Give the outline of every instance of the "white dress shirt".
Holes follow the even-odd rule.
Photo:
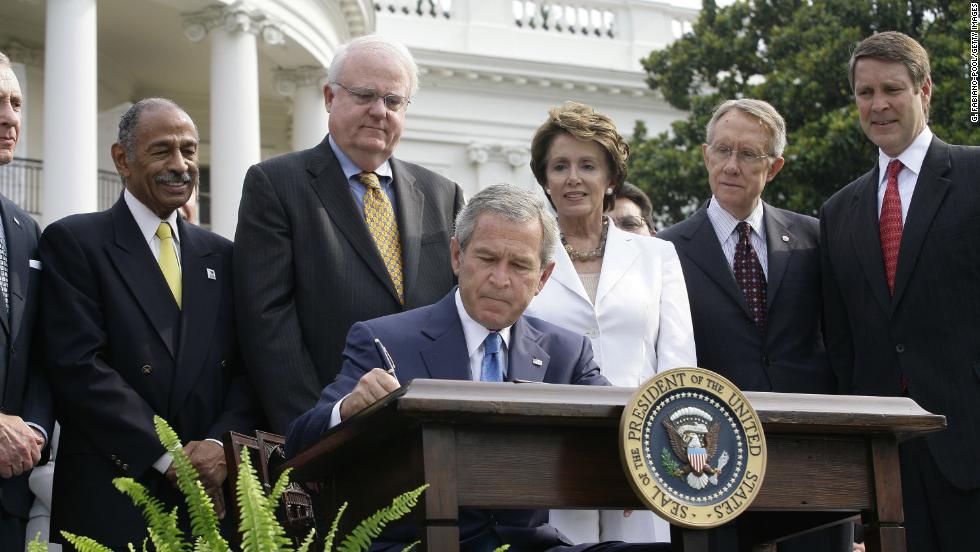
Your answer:
[[[707,215],[715,231],[724,254],[730,268],[734,269],[734,261],[735,251],[740,237],[736,231],[737,224],[742,221],[727,211],[712,196],[707,209]],[[750,239],[755,250],[765,276],[768,280],[768,261],[767,246],[765,235],[763,202],[759,201],[751,213],[743,220],[751,226]]]
[[[898,188],[901,202],[903,226],[906,219],[914,190],[925,157],[932,140],[933,134],[927,126],[897,158],[904,166],[898,175]],[[879,149],[879,183],[877,197],[879,219],[887,185],[887,167],[892,159]]]

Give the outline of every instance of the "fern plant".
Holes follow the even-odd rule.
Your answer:
[[[112,483],[141,509],[147,522],[148,538],[141,545],[142,550],[148,550],[148,540],[158,552],[229,552],[231,547],[220,534],[219,523],[212,502],[200,481],[198,474],[182,450],[178,436],[163,418],[154,417],[155,427],[162,444],[172,455],[179,489],[184,496],[191,524],[191,542],[187,542],[178,524],[177,508],[167,511],[162,502],[152,496],[142,484],[130,478],[115,478]],[[243,552],[292,552],[291,543],[275,515],[276,506],[288,483],[289,469],[282,473],[268,496],[264,492],[247,450],[243,449],[236,487],[236,494],[240,511],[240,528]],[[425,485],[396,497],[389,505],[359,523],[338,545],[337,552],[364,552],[389,523],[401,518],[417,505],[418,499],[429,485]],[[62,531],[63,538],[80,552],[113,552],[90,538]],[[341,518],[347,506],[346,501],[339,509],[325,538],[324,552],[333,552],[333,544]],[[314,541],[315,535],[313,529],[294,552],[307,552]],[[46,552],[47,547],[36,537],[28,546],[28,552]],[[403,552],[408,552],[417,542],[406,546]],[[508,548],[503,545],[494,552],[502,552]],[[129,550],[136,552],[137,548],[130,544]]]

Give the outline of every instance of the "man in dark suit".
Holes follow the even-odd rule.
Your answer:
[[[947,430],[900,444],[906,535],[909,551],[980,550],[980,409],[980,269],[980,148],[947,144],[932,134],[927,124],[932,85],[927,52],[915,40],[898,32],[882,32],[860,42],[851,56],[849,74],[863,131],[880,150],[874,167],[831,197],[821,210],[822,254],[829,354],[843,392],[866,395],[907,396],[929,411],[947,416]]]
[[[786,132],[784,118],[768,103],[750,98],[726,101],[716,109],[707,127],[707,142],[702,148],[712,196],[708,203],[689,218],[657,234],[676,245],[689,295],[699,365],[723,375],[742,390],[805,393],[834,393],[837,385],[827,360],[822,333],[820,272],[818,243],[819,231],[817,219],[774,207],[760,200],[764,188],[783,167]],[[810,550],[822,552],[851,549],[849,528],[834,528],[779,543],[780,550]]]
[[[460,214],[451,246],[452,265],[460,286],[433,305],[355,324],[348,335],[340,376],[324,389],[316,406],[291,424],[287,440],[287,454],[293,455],[317,442],[327,430],[415,378],[491,381],[526,381],[588,385],[609,385],[595,364],[589,339],[536,318],[524,316],[523,311],[549,278],[554,266],[553,256],[558,237],[557,222],[532,193],[507,185],[495,185],[476,194]],[[568,540],[547,523],[547,511],[462,509],[460,513],[461,548],[464,552],[490,550],[506,542],[516,551],[545,550],[554,547],[565,548]],[[417,528],[405,523],[383,534],[370,550],[400,550],[418,537]],[[394,376],[377,366],[385,366],[374,344],[376,338],[387,346],[398,372]],[[650,550],[649,546],[616,544],[581,545],[571,550]]]
[[[229,430],[250,431],[260,423],[236,342],[232,285],[232,243],[182,220],[177,213],[197,184],[198,133],[188,114],[171,101],[157,98],[139,101],[120,120],[118,142],[112,145],[112,157],[126,187],[122,197],[107,211],[71,216],[49,225],[40,238],[40,253],[44,266],[42,311],[47,375],[53,391],[62,428],[53,491],[52,537],[62,530],[91,537],[116,550],[147,536],[141,511],[111,485],[113,477],[134,477],[164,502],[167,511],[182,501],[173,483],[172,459],[159,442],[153,424],[154,414],[166,419],[185,443],[184,448],[221,515],[223,509],[221,488],[226,472],[220,437]]]
[[[32,340],[38,305],[40,263],[36,254],[39,231],[36,221],[5,197],[0,195],[0,319],[0,550],[21,550],[24,546],[26,522],[33,498],[28,486],[28,476],[31,469],[40,462],[54,423],[49,393],[33,351]],[[10,163],[20,134],[22,96],[18,81],[6,56],[0,51],[0,165]]]
[[[433,303],[454,285],[448,251],[453,219],[464,201],[461,189],[451,181],[421,167],[391,157],[400,137],[408,104],[417,87],[417,67],[405,47],[372,34],[355,39],[336,52],[323,93],[329,115],[329,135],[315,148],[274,158],[251,167],[245,178],[236,237],[235,273],[238,316],[243,349],[273,431],[283,434],[289,422],[313,406],[321,389],[332,381],[340,369],[345,335],[353,323]]]

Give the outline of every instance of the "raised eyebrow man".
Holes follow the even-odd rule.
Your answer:
[[[42,374],[34,338],[34,328],[38,313],[41,264],[38,259],[37,248],[40,231],[35,220],[6,197],[0,195],[0,320],[0,550],[23,550],[26,524],[33,497],[28,485],[29,471],[46,459],[48,440],[54,425],[54,415],[49,392]],[[20,136],[21,112],[24,100],[17,78],[6,55],[0,51],[0,165],[11,163]]]
[[[418,69],[406,47],[378,35],[367,35],[346,43],[334,56],[323,91],[329,118],[329,134],[319,145],[307,150],[283,155],[252,166],[245,177],[236,236],[235,279],[237,313],[244,352],[273,432],[284,433],[289,423],[316,403],[319,392],[339,373],[347,330],[356,322],[429,304],[438,300],[455,284],[448,254],[453,221],[463,202],[463,192],[455,183],[420,166],[392,157],[400,138],[409,104],[418,88]]]
[[[689,293],[698,365],[723,375],[742,390],[803,393],[836,393],[836,382],[828,362],[823,339],[819,253],[819,225],[815,218],[778,208],[760,200],[764,190],[785,164],[782,154],[786,144],[786,126],[783,117],[768,103],[754,98],[724,101],[714,112],[706,128],[707,141],[702,150],[712,196],[707,203],[688,218],[658,233],[657,237],[673,242],[678,253]],[[779,551],[851,551],[853,534],[848,524],[786,540],[778,544]],[[716,541],[733,529],[728,526],[715,531]]]
[[[926,410],[946,416],[947,429],[899,444],[906,538],[909,552],[980,549],[980,414],[977,406],[980,384],[980,147],[947,144],[930,130],[927,119],[933,90],[928,53],[915,39],[898,32],[880,32],[861,41],[851,55],[848,74],[863,131],[879,150],[870,170],[833,195],[820,210],[822,262],[830,359],[844,393],[910,397]]]
[[[42,264],[42,335],[45,347],[45,370],[54,396],[61,429],[52,500],[51,537],[62,543],[61,529],[92,538],[116,551],[143,541],[147,533],[141,510],[111,484],[114,477],[132,477],[145,486],[169,510],[184,501],[176,486],[172,459],[158,440],[153,421],[155,414],[165,419],[185,443],[183,448],[221,516],[226,502],[222,489],[227,470],[220,438],[228,431],[249,432],[260,426],[261,417],[238,351],[234,320],[231,241],[184,221],[176,211],[186,203],[198,182],[198,131],[188,114],[169,99],[151,98],[137,102],[120,118],[118,140],[112,147],[112,157],[125,188],[118,201],[106,211],[68,216],[47,226],[39,245]]]

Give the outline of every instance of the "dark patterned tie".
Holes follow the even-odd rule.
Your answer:
[[[0,230],[0,292],[3,296],[3,300],[5,308],[5,312],[9,315],[10,306],[9,302],[8,273],[8,265],[6,241],[4,233]]]
[[[378,175],[373,172],[362,172],[357,175],[358,180],[367,188],[364,198],[364,206],[365,220],[369,231],[376,245],[396,290],[400,302],[404,305],[404,290],[402,268],[402,255],[399,232],[392,206],[385,192],[381,189]]]
[[[896,271],[903,228],[901,200],[898,189],[897,177],[903,167],[902,162],[895,158],[887,165],[887,183],[881,210],[879,225],[880,235],[880,242],[890,297],[894,295]]]
[[[765,333],[767,318],[767,282],[760,262],[751,241],[750,236],[752,229],[748,223],[743,221],[738,223],[736,230],[739,235],[739,240],[735,250],[733,271],[736,279],[742,290],[752,318],[760,333]]]

